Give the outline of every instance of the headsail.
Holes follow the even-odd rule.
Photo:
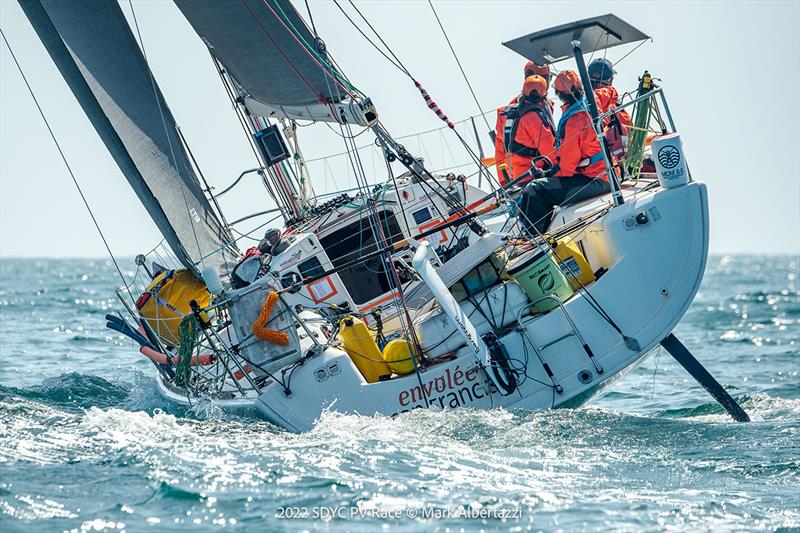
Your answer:
[[[364,98],[331,63],[322,41],[314,36],[289,0],[175,0],[176,4],[215,57],[226,69],[244,96],[244,104],[251,113],[258,116],[338,122],[352,122],[365,126],[374,123],[377,116],[368,98]]]
[[[178,136],[173,118],[150,72],[144,57],[117,2],[104,0],[86,0],[79,2],[65,2],[57,0],[19,0],[21,7],[64,78],[132,187],[181,263],[196,273],[199,267],[214,266],[225,277],[237,250],[205,197]]]

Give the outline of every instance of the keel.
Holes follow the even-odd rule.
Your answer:
[[[713,396],[716,401],[738,422],[750,422],[748,415],[732,396],[727,393],[722,386],[702,365],[689,351],[674,334],[670,333],[667,337],[662,340],[661,344],[686,371]]]

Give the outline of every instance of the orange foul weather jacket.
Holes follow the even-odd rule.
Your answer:
[[[529,110],[516,119],[517,123],[514,132],[514,138],[507,141],[503,132],[508,119],[506,115],[498,114],[496,144],[496,157],[501,150],[503,160],[497,158],[498,163],[505,162],[509,167],[509,176],[514,180],[529,170],[533,158],[539,155],[543,155],[555,162],[555,139],[552,124],[542,120],[539,114],[535,111]],[[505,185],[505,180],[498,168],[498,173],[501,183]],[[510,153],[505,152],[507,145]],[[541,167],[543,163],[536,163]]]
[[[612,86],[604,86],[594,90],[594,96],[600,115],[614,108],[617,107],[619,98],[617,90]],[[631,118],[626,110],[622,110],[616,113],[622,126],[629,127],[631,124]],[[604,127],[608,125],[610,118],[606,118],[604,122]]]
[[[581,107],[584,102],[577,102],[569,106],[562,106],[563,114],[558,126],[557,136],[558,136],[557,156],[559,167],[556,177],[566,177],[580,174],[591,178],[598,177],[606,181],[604,162],[602,156],[601,148],[592,125],[589,113]]]
[[[504,131],[507,118],[505,112],[510,105],[514,105],[518,102],[519,96],[516,96],[508,105],[500,107],[497,111],[497,115],[495,131],[495,163],[498,178],[503,185],[506,182],[500,169],[500,165],[504,163],[508,166],[507,157],[504,146]],[[511,172],[509,168],[509,176]]]

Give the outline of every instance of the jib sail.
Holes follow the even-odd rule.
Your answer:
[[[77,2],[53,0],[19,0],[22,8],[45,47],[96,130],[149,214],[182,264],[196,273],[202,268],[212,265],[225,278],[238,251],[204,195],[179,138],[173,117],[148,67],[145,59],[117,2],[105,0],[84,0]]]

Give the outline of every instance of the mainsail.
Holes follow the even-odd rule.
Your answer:
[[[218,61],[223,65],[243,96],[245,106],[253,115],[334,122],[353,122],[365,126],[376,122],[377,116],[371,103],[334,67],[327,54],[324,43],[314,35],[288,0],[174,0],[178,7]]]
[[[229,265],[238,253],[228,234],[206,199],[178,135],[174,119],[168,108],[129,26],[117,2],[105,0],[83,0],[79,2],[52,0],[19,0],[21,7],[67,83],[133,189],[181,263],[196,273],[199,267],[214,266],[223,277],[229,273]]]

